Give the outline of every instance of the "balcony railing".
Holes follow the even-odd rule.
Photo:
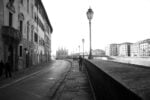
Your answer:
[[[10,38],[14,40],[19,43],[21,41],[22,37],[22,35],[20,31],[15,29],[15,28],[8,26],[2,26],[2,36],[7,39]]]

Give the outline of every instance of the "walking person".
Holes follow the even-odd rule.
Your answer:
[[[82,58],[83,57],[79,56],[79,71],[82,71]]]
[[[9,60],[10,57],[8,57],[8,61],[6,62],[4,66],[5,66],[5,72],[6,78],[11,77],[12,77],[11,70],[10,58]]]

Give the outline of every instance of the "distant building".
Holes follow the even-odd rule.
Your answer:
[[[146,39],[146,40],[141,41],[139,47],[139,55],[142,56],[150,56],[150,39]]]
[[[106,48],[106,55],[111,56],[124,56],[139,57],[145,57],[150,56],[150,39],[144,39],[146,40],[139,41],[135,43],[131,43],[127,42],[119,44],[109,44]]]
[[[132,43],[126,42],[119,45],[119,56],[131,56],[131,47]]]
[[[3,60],[4,62],[9,61],[11,62],[12,68],[13,70],[17,70],[21,69],[44,62],[50,60],[51,54],[51,34],[53,30],[51,25],[44,7],[42,1],[40,0],[0,0],[0,60]]]
[[[131,56],[134,56],[132,57],[136,56],[141,57],[146,56],[150,56],[150,39],[146,39],[146,40],[139,41],[131,45]]]
[[[107,45],[107,47],[105,49],[106,55],[111,56],[118,56],[118,46],[120,45],[116,44],[111,44]]]
[[[59,49],[56,51],[56,59],[63,59],[67,57],[68,55],[68,50],[63,48]]]
[[[96,50],[92,50],[92,55],[103,56],[105,56],[105,51],[100,49],[94,49]]]
[[[140,55],[140,42],[136,42],[136,43],[131,44],[131,56],[134,57],[139,57]]]

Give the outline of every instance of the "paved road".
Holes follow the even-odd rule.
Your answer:
[[[150,69],[148,68],[140,67],[136,67],[132,65],[118,63],[109,61],[99,60],[94,60],[91,62],[97,65],[97,66],[112,77],[121,83],[128,88],[133,91],[137,94],[143,98],[143,100],[150,100],[150,94],[149,96],[150,92]]]
[[[40,71],[37,72],[37,74],[34,74],[20,81],[20,78],[19,81],[11,82],[13,83],[7,84],[7,85],[0,88],[0,100],[49,100],[50,97],[48,96],[52,95],[53,92],[56,87],[56,84],[58,84],[65,74],[69,69],[70,67],[70,63],[66,61],[64,61],[58,60],[60,61],[56,61],[53,65],[45,67]]]

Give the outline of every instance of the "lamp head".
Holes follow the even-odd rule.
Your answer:
[[[90,21],[93,17],[93,13],[94,14],[93,10],[90,8],[89,8],[86,14],[87,14],[87,17]]]

